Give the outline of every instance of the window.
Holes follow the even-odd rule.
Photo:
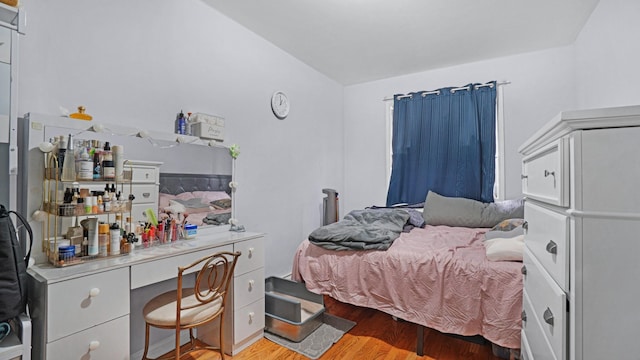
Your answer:
[[[505,190],[504,186],[505,182],[504,158],[504,121],[503,92],[501,86],[497,86],[496,103],[496,142],[495,165],[495,178],[493,195],[495,200],[505,200]],[[386,158],[385,171],[387,185],[390,181],[392,168],[392,157],[393,153],[392,148],[393,124],[394,103],[393,98],[384,100],[385,107],[386,129],[385,139],[386,141]]]

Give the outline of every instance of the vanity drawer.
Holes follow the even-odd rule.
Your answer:
[[[146,167],[144,166],[139,166],[129,167],[125,165],[123,171],[124,169],[124,177],[128,179],[130,178],[132,183],[152,183],[156,184],[159,182],[159,178],[158,174],[159,172],[157,167],[153,166]]]
[[[557,359],[561,360],[566,358],[567,328],[567,319],[566,294],[544,270],[533,256],[529,250],[525,248],[523,262],[526,267],[526,274],[524,277],[524,291],[528,298],[532,307],[532,312],[527,312],[527,319],[535,318],[538,322]]]
[[[264,312],[265,306],[264,296],[257,301],[246,306],[235,310],[234,313],[234,338],[236,343],[243,339],[247,338],[254,333],[263,329],[265,325],[265,316]]]
[[[131,266],[131,289],[134,289],[166,280],[170,279],[177,278],[178,274],[178,267],[189,265],[197,260],[215,253],[223,251],[233,252],[233,245],[222,246],[194,252],[152,261]],[[166,250],[161,246],[149,249],[144,251],[161,251]],[[184,273],[186,274],[198,271],[202,267],[195,267]]]
[[[522,340],[521,355],[522,359],[555,360],[561,360],[565,358],[558,358],[549,344],[544,334],[540,324],[535,316],[535,312],[528,297],[526,291],[523,294],[523,308],[522,315],[524,320],[522,322]]]
[[[127,267],[56,283],[48,286],[47,312],[48,316],[47,325],[48,341],[51,342],[74,333],[129,313],[129,268]]]
[[[260,268],[258,269],[234,278],[234,308],[240,308],[258,300],[259,299],[265,296],[264,283],[264,268]]]
[[[47,353],[47,359],[53,360],[76,359],[107,360],[120,359],[128,359],[130,355],[129,352],[129,316],[127,315],[58,340],[46,345]]]
[[[569,279],[569,243],[570,234],[569,217],[563,214],[527,201],[525,204],[525,215],[527,222],[527,228],[525,238],[525,244],[536,257],[551,276],[566,293],[568,291]]]
[[[569,151],[568,140],[562,138],[523,158],[522,189],[524,194],[529,197],[552,204],[565,207],[569,207]]]
[[[241,251],[242,254],[238,260],[235,270],[235,277],[257,269],[264,267],[264,247],[262,238],[258,238],[256,239],[248,240],[236,243],[233,248],[237,251]],[[264,282],[264,279],[260,280]]]
[[[158,186],[153,184],[136,184],[131,186],[131,192],[135,197],[131,204],[143,204],[141,203],[150,204],[157,203],[159,195],[158,194]],[[125,192],[129,192],[129,188],[125,186]]]

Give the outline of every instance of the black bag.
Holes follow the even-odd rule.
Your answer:
[[[0,204],[0,321],[6,321],[18,316],[25,311],[27,299],[27,274],[26,270],[28,265],[32,244],[32,229],[26,220],[18,213],[14,211],[7,211],[5,207]],[[25,256],[17,237],[15,228],[9,213],[15,214],[18,219],[22,222],[29,236],[29,244],[26,256]]]

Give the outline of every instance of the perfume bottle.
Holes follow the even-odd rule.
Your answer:
[[[75,159],[73,139],[72,134],[68,134],[67,149],[65,155],[65,160],[63,164],[62,172],[61,177],[61,181],[76,181],[76,176]]]
[[[71,118],[83,120],[92,120],[92,116],[88,114],[85,113],[85,109],[86,110],[84,106],[78,106],[78,111],[77,113],[73,113],[68,116]]]

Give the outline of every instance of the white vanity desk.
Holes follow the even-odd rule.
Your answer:
[[[144,323],[139,305],[149,299],[136,299],[134,294],[144,290],[146,286],[158,284],[177,277],[177,268],[214,252],[223,251],[242,251],[236,267],[225,320],[225,352],[235,354],[263,336],[264,320],[264,251],[261,233],[223,231],[213,228],[200,229],[196,238],[144,249],[137,249],[131,254],[113,258],[89,261],[83,264],[59,268],[44,264],[30,267],[30,307],[33,324],[33,359],[129,359],[133,348],[144,340]],[[173,341],[173,335],[165,332],[157,336]],[[152,332],[151,341],[159,339]],[[171,287],[175,288],[176,284],[170,281]]]

